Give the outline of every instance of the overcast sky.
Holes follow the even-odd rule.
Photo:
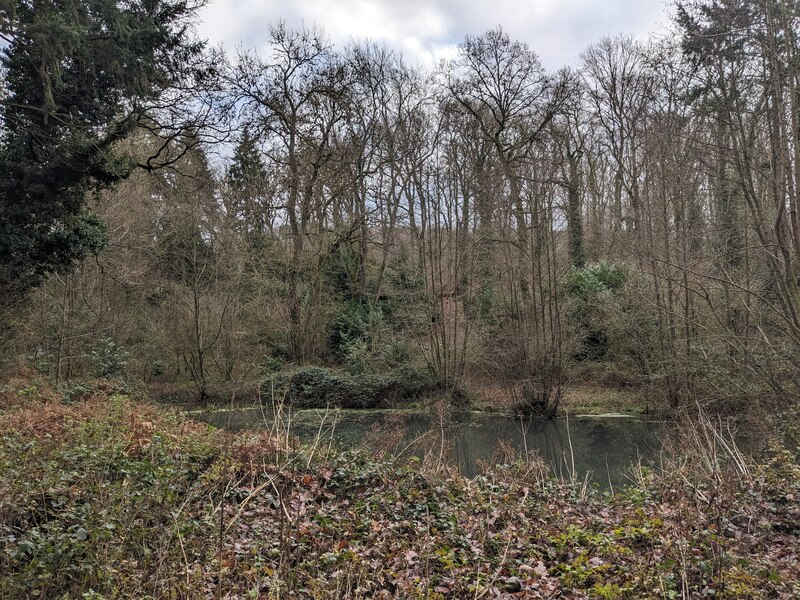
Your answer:
[[[290,27],[321,25],[333,42],[342,44],[354,39],[367,38],[400,50],[408,63],[431,67],[441,59],[453,56],[457,44],[468,34],[477,35],[499,24],[512,38],[528,42],[549,71],[565,65],[576,65],[580,52],[590,43],[605,35],[624,33],[644,36],[649,32],[658,30],[665,21],[665,0],[211,0],[201,13],[200,34],[215,46],[221,43],[227,48],[265,46],[268,24],[283,18]]]

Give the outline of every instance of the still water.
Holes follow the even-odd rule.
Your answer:
[[[660,436],[663,424],[619,416],[579,417],[549,421],[536,420],[526,421],[503,415],[472,412],[451,413],[441,420],[435,414],[419,411],[344,410],[325,415],[323,411],[303,410],[291,414],[291,432],[303,441],[313,440],[320,432],[324,439],[334,439],[340,446],[350,447],[366,443],[374,446],[389,445],[395,451],[401,449],[420,455],[430,452],[440,453],[443,433],[446,459],[465,476],[472,477],[480,473],[482,464],[490,464],[507,456],[498,450],[504,444],[521,453],[526,450],[538,452],[555,475],[568,478],[572,472],[581,480],[588,474],[592,481],[605,488],[610,484],[616,487],[628,483],[631,464],[640,461],[645,464],[653,462],[661,447]],[[272,416],[258,408],[250,409],[204,413],[194,416],[216,426],[235,430],[270,428]]]

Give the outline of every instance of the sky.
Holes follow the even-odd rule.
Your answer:
[[[382,43],[401,52],[409,64],[432,68],[442,59],[452,58],[465,35],[478,35],[499,25],[514,39],[527,42],[549,71],[565,66],[577,66],[580,53],[591,43],[606,35],[625,34],[644,36],[653,31],[659,31],[666,22],[665,0],[210,0],[200,13],[199,34],[214,46],[222,45],[230,50],[240,47],[259,49],[266,46],[268,25],[282,19],[292,28],[320,25],[334,43],[342,45],[352,40],[365,39]]]

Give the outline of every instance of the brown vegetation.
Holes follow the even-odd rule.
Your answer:
[[[109,243],[99,255],[53,275],[28,296],[3,303],[3,363],[10,366],[21,360],[59,383],[79,378],[127,374],[127,379],[224,403],[258,389],[261,380],[314,363],[369,376],[410,364],[452,398],[464,398],[472,381],[518,410],[553,416],[573,385],[634,388],[649,409],[679,408],[714,399],[724,408],[769,399],[795,400],[800,338],[800,231],[797,213],[796,35],[798,8],[781,0],[710,2],[683,2],[673,16],[674,36],[644,40],[608,36],[585,49],[578,69],[546,73],[532,49],[497,29],[464,40],[455,59],[433,74],[409,67],[394,52],[365,43],[338,50],[316,29],[270,28],[270,52],[217,56],[220,120],[237,131],[233,157],[223,163],[210,161],[212,147],[143,134],[125,141],[133,156],[173,150],[171,168],[138,172],[114,189],[90,199],[108,229]]]
[[[63,418],[60,425],[40,428],[30,410],[19,402],[0,408],[0,594],[7,597],[57,598],[66,595],[238,598],[253,594],[270,598],[498,597],[505,598],[794,598],[798,593],[799,472],[796,451],[782,448],[777,438],[763,462],[742,456],[725,430],[697,413],[683,428],[679,449],[663,454],[665,472],[632,465],[632,485],[602,495],[579,481],[555,481],[537,456],[522,456],[503,444],[484,474],[470,481],[450,472],[434,454],[427,460],[398,458],[379,448],[380,460],[362,452],[336,452],[322,439],[309,446],[299,446],[277,425],[270,434],[222,434],[140,402],[105,392],[72,404],[36,401],[35,409]],[[6,394],[25,394],[26,385]]]

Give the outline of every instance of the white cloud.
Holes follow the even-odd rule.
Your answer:
[[[240,45],[257,48],[266,45],[268,25],[282,19],[291,27],[319,25],[336,44],[344,44],[353,39],[370,39],[401,51],[409,63],[420,63],[431,68],[441,59],[452,57],[456,46],[466,34],[477,35],[500,24],[513,38],[528,42],[548,69],[577,64],[579,55],[587,45],[605,35],[623,33],[642,35],[657,29],[659,21],[664,21],[664,0],[491,0],[344,0],[211,0],[201,13],[200,34],[215,45],[221,44],[231,49]]]

